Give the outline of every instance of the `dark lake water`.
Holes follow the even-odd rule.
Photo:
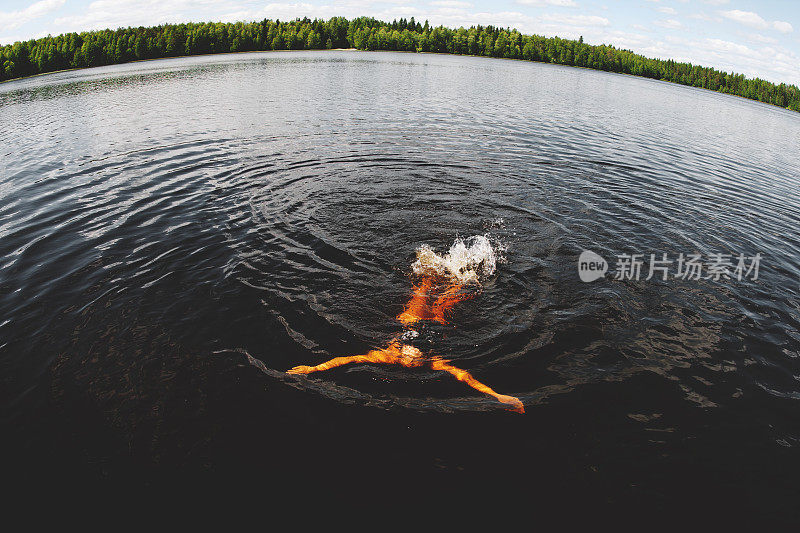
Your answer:
[[[164,60],[49,75],[0,85],[0,395],[7,456],[24,475],[131,483],[266,476],[300,488],[345,486],[501,487],[525,498],[715,513],[721,503],[748,515],[789,520],[796,512],[800,438],[800,187],[800,115],[738,98],[639,78],[542,64],[466,57],[337,51],[247,54]],[[499,260],[495,272],[483,277],[473,299],[460,303],[447,324],[425,324],[413,345],[451,361],[503,394],[517,396],[526,406],[523,416],[439,371],[360,363],[306,376],[287,375],[285,370],[382,347],[404,330],[395,318],[412,294],[414,252],[424,244],[443,255],[458,237],[489,236]],[[719,254],[762,256],[757,279],[646,279],[649,254]],[[620,254],[645,254],[641,279],[579,280],[578,254],[589,249],[608,259],[612,271]]]

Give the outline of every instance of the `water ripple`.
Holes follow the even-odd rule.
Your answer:
[[[116,339],[150,335],[170,353],[176,345],[205,355],[235,350],[272,381],[339,401],[382,408],[448,412],[495,410],[502,406],[433,371],[362,365],[304,379],[283,373],[288,367],[363,352],[382,345],[403,329],[395,320],[411,290],[409,266],[419,245],[445,249],[456,237],[488,233],[508,246],[507,259],[473,300],[461,303],[450,324],[425,326],[417,343],[428,351],[454,361],[488,384],[531,405],[553,401],[593,383],[627,383],[646,373],[673,385],[674,400],[709,409],[756,396],[795,401],[800,394],[800,310],[797,306],[800,203],[797,160],[800,120],[758,104],[669,88],[652,81],[514,62],[486,63],[476,59],[376,54],[367,60],[331,55],[252,55],[233,60],[201,58],[64,73],[4,85],[0,90],[0,144],[5,147],[0,176],[0,346],[4,404],[15,405],[57,360],[60,369],[91,357],[92,374],[76,373],[76,379],[94,380],[97,387],[142,352],[135,343]],[[763,253],[764,265],[759,282],[603,281],[589,285],[578,281],[575,258],[585,248],[610,258],[622,253]],[[603,76],[596,92],[574,82],[583,76]],[[765,133],[757,147],[751,142],[753,130]],[[574,95],[547,89],[576,86]]]

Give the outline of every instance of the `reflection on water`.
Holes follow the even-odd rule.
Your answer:
[[[414,347],[525,403],[528,414],[502,430],[528,442],[574,443],[573,457],[601,448],[600,469],[633,452],[619,443],[653,450],[641,458],[668,457],[676,464],[696,454],[732,459],[742,454],[714,443],[744,442],[754,457],[796,453],[800,431],[794,413],[800,392],[800,308],[798,304],[800,115],[741,99],[627,76],[553,66],[490,59],[385,53],[301,52],[184,58],[49,75],[0,85],[0,355],[3,416],[25,440],[34,433],[34,409],[49,409],[73,437],[107,431],[111,442],[92,452],[103,458],[135,448],[145,457],[220,459],[209,434],[253,436],[239,417],[243,395],[278,419],[318,420],[301,402],[319,402],[315,410],[347,406],[356,418],[382,413],[406,428],[432,417],[425,440],[446,439],[438,428],[467,416],[484,417],[478,425],[503,424],[505,405],[439,372],[400,365],[349,365],[310,377],[287,374],[285,369],[386,349],[402,362]],[[762,253],[758,281],[669,280],[580,282],[576,257],[587,248],[607,258],[624,253]],[[448,273],[462,283],[473,281],[458,262],[496,249],[499,241],[505,261],[497,267],[483,254],[480,293],[476,287],[426,288],[424,273]],[[487,234],[494,240],[471,240],[439,256],[458,237]],[[470,454],[468,444],[453,443],[452,453]]]

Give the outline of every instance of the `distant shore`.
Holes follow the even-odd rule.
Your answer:
[[[486,26],[454,29],[403,19],[389,23],[366,17],[349,20],[337,16],[327,20],[298,19],[286,22],[267,20],[256,22],[167,24],[156,27],[125,28],[50,36],[0,47],[0,82],[22,79],[41,74],[167,58],[290,50],[386,51],[447,54],[520,60],[569,66],[636,76],[729,94],[800,112],[800,90],[797,86],[746,77],[692,64],[646,57],[627,50],[608,45],[592,45],[582,41],[523,34],[517,30]]]
[[[92,67],[77,67],[44,72],[16,78],[0,81],[0,85],[13,82],[54,74],[74,71],[85,70],[121,65],[150,62],[164,60],[189,58],[190,57],[200,57],[244,54],[276,52],[297,52],[298,50],[255,50],[253,51],[227,52],[200,54],[188,56],[186,55],[155,58],[139,59],[118,63],[103,65]],[[306,50],[299,50],[301,51],[359,51],[355,48],[338,48],[334,49]]]

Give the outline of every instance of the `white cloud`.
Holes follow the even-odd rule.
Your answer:
[[[763,30],[771,28],[783,33],[789,33],[793,31],[793,27],[789,22],[781,21],[774,21],[770,24],[764,19],[756,13],[752,12],[738,10],[722,11],[721,13],[724,17],[747,26]]]
[[[714,21],[719,22],[722,20],[717,17],[713,17],[705,13],[693,13],[688,16],[688,18],[693,19],[707,21],[707,22]]]
[[[42,38],[47,36],[51,33],[47,31],[43,31],[33,34],[26,35],[24,36],[16,35],[0,36],[0,46],[11,44],[20,41],[24,41],[32,39],[37,39]]]
[[[266,16],[277,17],[284,19],[307,15],[312,16],[321,10],[308,3],[270,3],[259,9],[254,10],[237,0],[95,0],[80,14],[56,18],[54,24],[59,31],[80,31],[143,25],[143,26],[192,21],[225,21],[252,20]]]
[[[469,8],[473,6],[471,3],[454,0],[441,0],[439,1],[433,1],[430,5],[438,7],[455,8]]]
[[[61,7],[65,2],[65,0],[40,0],[24,9],[10,12],[0,12],[0,31],[4,31],[16,29],[26,23],[41,17]]]
[[[684,27],[678,20],[674,19],[667,19],[665,20],[659,20],[653,23],[661,27],[669,29],[678,29]]]
[[[325,13],[319,8],[307,3],[270,3],[259,9],[248,9],[225,13],[219,18],[224,22],[249,21],[267,18],[287,20],[305,16],[326,18],[333,15]]]
[[[662,6],[662,7],[657,8],[658,11],[665,14],[669,14],[673,15],[677,13],[675,9],[671,7],[666,6]]]
[[[757,57],[757,52],[745,45],[733,42],[715,38],[710,38],[705,40],[706,43],[710,50],[718,52],[731,53],[751,57]]]
[[[769,27],[767,21],[757,14],[752,12],[738,10],[722,11],[723,18],[724,17],[748,26],[760,29],[765,29]]]
[[[777,39],[760,34],[756,33],[752,33],[747,35],[747,37],[750,41],[763,44],[775,44],[779,41]]]
[[[546,14],[541,17],[542,21],[558,23],[570,26],[607,26],[611,23],[607,18],[591,15],[550,14]]]
[[[537,7],[554,6],[571,7],[576,5],[573,0],[516,0],[518,3],[523,5]]]
[[[782,33],[789,33],[793,31],[793,27],[789,22],[781,21],[775,21],[771,24],[775,29]]]

